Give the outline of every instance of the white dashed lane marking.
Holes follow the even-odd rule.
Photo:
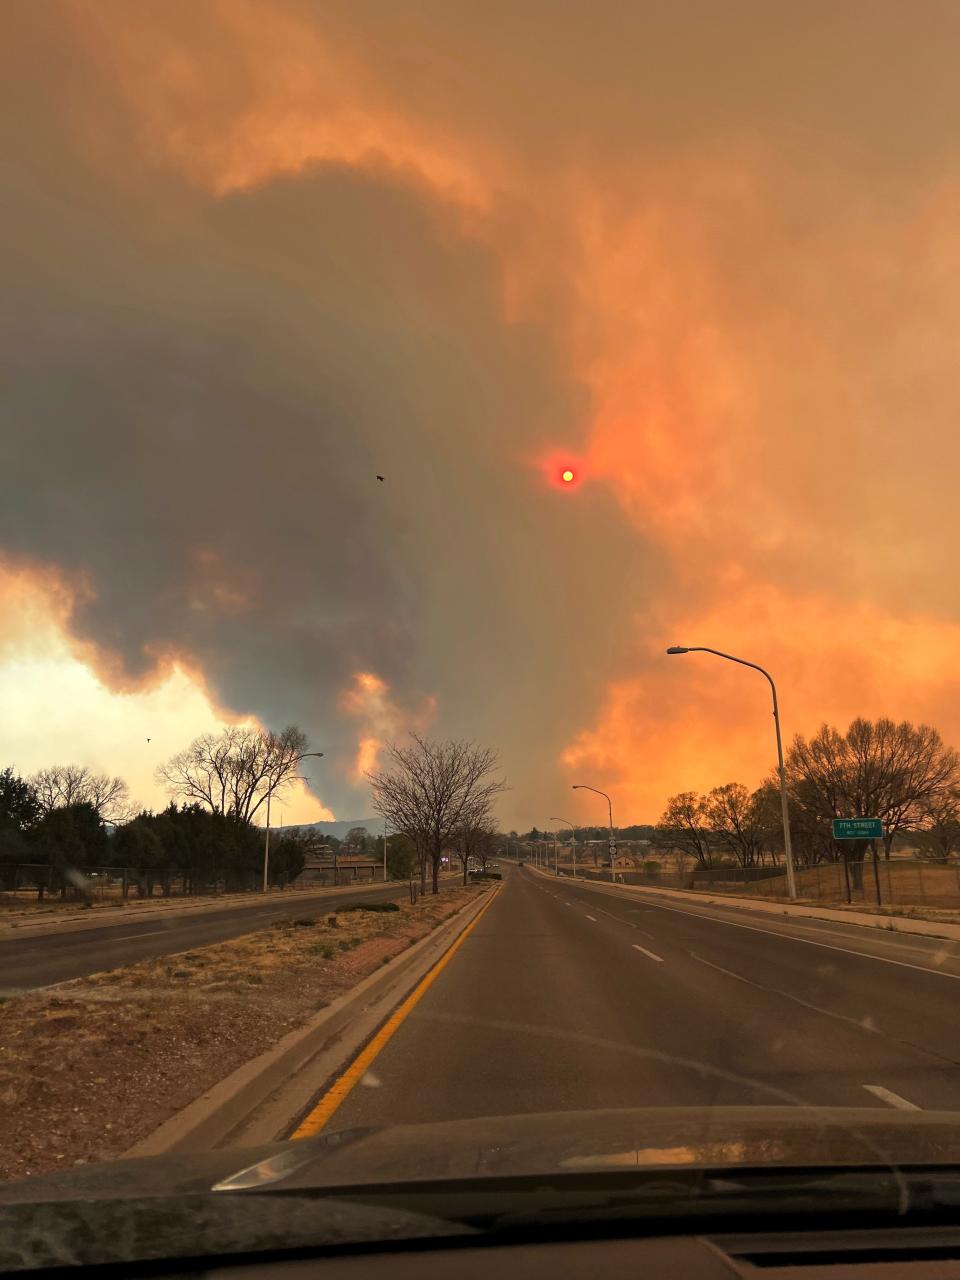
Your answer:
[[[882,1086],[869,1084],[862,1086],[865,1090],[893,1108],[912,1111],[922,1109],[915,1104]]]
[[[633,948],[656,962],[663,963],[663,958],[656,954],[637,944],[632,944]]]

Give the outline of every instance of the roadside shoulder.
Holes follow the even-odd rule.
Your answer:
[[[755,915],[820,920],[888,932],[960,941],[960,925],[916,919],[904,916],[880,916],[865,912],[838,910],[801,904],[761,902],[732,895],[721,895],[637,885],[612,884],[578,878],[560,876],[561,881],[571,880],[579,886],[629,896],[644,896],[724,908]],[[555,881],[553,873],[530,867],[533,873]]]

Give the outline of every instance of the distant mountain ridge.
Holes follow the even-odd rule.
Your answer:
[[[364,827],[372,837],[382,832],[382,819],[377,817],[351,820],[344,820],[303,824],[291,824],[283,826],[285,831],[302,831],[334,836],[341,841],[353,827]]]

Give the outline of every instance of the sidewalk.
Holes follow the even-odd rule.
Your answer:
[[[682,901],[771,915],[814,919],[843,923],[890,932],[956,940],[960,940],[960,924],[930,921],[903,916],[890,916],[845,909],[839,910],[809,905],[778,902],[766,902],[740,896],[711,894],[692,891],[619,884],[564,876],[556,877],[553,872],[531,867],[536,873],[555,881],[572,881],[582,886],[596,886],[607,892],[646,895]]]

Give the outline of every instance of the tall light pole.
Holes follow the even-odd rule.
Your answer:
[[[276,784],[270,787],[267,793],[266,824],[263,869],[263,892],[266,893],[268,889],[268,875],[270,840],[270,811],[272,792]],[[324,752],[306,752],[297,757],[297,764],[304,759],[312,757],[319,758],[323,757]]]
[[[384,883],[386,883],[387,877],[387,820],[385,816],[384,821],[384,838],[383,855],[383,874],[382,878]]]
[[[713,655],[751,668],[761,673],[767,680],[771,688],[778,758],[778,773],[780,790],[787,886],[789,899],[794,900],[797,896],[793,860],[781,732],[777,692],[774,681],[770,674],[759,665],[729,654],[708,647],[698,646],[671,646],[665,651],[669,655],[680,655],[692,652],[706,652]]]
[[[552,817],[550,821],[563,823],[571,828],[571,839],[573,854],[573,877],[576,878],[576,850],[575,827],[569,820],[561,817]]]
[[[585,784],[573,784],[573,789],[587,789],[605,798],[608,804],[609,830],[610,872],[612,883],[616,879],[615,869],[615,839],[612,815],[612,801],[607,793],[596,788]]]

